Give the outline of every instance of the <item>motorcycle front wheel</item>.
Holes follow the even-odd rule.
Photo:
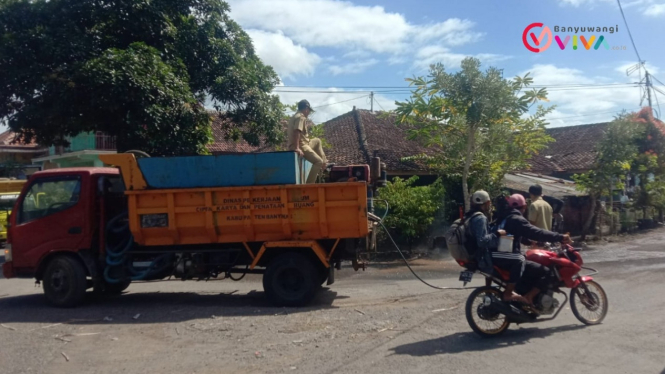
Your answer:
[[[484,305],[485,297],[492,295],[501,300],[502,294],[498,289],[491,287],[480,287],[473,291],[469,296],[467,300],[465,310],[466,314],[466,318],[473,331],[482,337],[491,337],[500,335],[507,330],[510,324],[506,316],[490,310]]]
[[[582,283],[571,290],[570,299],[571,309],[576,318],[586,325],[593,325],[600,324],[606,316],[608,309],[608,301],[606,293],[600,285],[593,281],[589,281]]]

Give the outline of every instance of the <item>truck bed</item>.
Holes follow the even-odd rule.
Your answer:
[[[239,243],[273,241],[310,240],[365,237],[369,232],[367,209],[367,186],[365,182],[353,182],[318,184],[301,184],[237,187],[208,187],[204,188],[150,189],[140,188],[146,185],[133,154],[103,155],[103,161],[120,167],[127,189],[129,223],[135,242],[144,246],[190,245],[212,243]]]
[[[293,185],[162,190],[127,191],[129,211],[130,228],[135,240],[139,244],[148,246],[292,240],[309,240],[335,238],[359,238],[368,234],[366,186],[361,182],[327,184]]]

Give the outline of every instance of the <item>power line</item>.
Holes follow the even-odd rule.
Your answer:
[[[386,111],[383,107],[378,100],[377,101],[375,97],[374,99],[375,101],[379,106],[382,110],[383,111],[385,112]]]
[[[662,85],[665,86],[665,83],[661,82],[658,78],[652,75],[649,76],[652,78]]]
[[[294,85],[290,86],[276,86],[275,89],[279,89],[286,88],[290,89],[309,88],[332,89],[332,88],[343,89],[376,89],[399,90],[410,90],[415,89],[415,86],[337,86],[333,87],[329,86],[317,86],[313,85],[307,86],[299,86]],[[574,84],[540,84],[527,86],[529,88],[536,88],[559,87],[605,86],[633,84],[637,84],[640,82],[625,82],[621,83],[600,83],[594,84],[590,83]]]
[[[631,41],[631,43],[637,56],[640,63],[642,63],[642,60],[639,54],[634,41],[631,33],[621,5],[620,0],[616,0],[618,5],[623,19]]]
[[[621,111],[614,110],[613,111],[601,112],[596,112],[587,114],[571,116],[566,117],[552,118],[546,118],[547,121],[566,119],[574,118],[592,116],[602,114],[616,113]],[[629,109],[632,110],[637,110],[642,108],[636,108],[634,109]]]
[[[350,91],[326,90],[309,91],[307,90],[274,90],[275,93],[307,93],[330,94],[352,94],[363,93],[368,95],[372,93],[393,94],[411,94],[411,89],[394,89],[392,90],[380,90],[366,91],[362,90]],[[636,83],[607,84],[603,85],[582,85],[560,86],[545,86],[539,87],[532,86],[528,88],[549,88],[547,90],[553,92],[564,91],[569,91],[593,89],[625,88],[637,87],[641,84],[636,82]]]
[[[367,96],[368,95],[364,95],[350,99],[332,103],[318,106],[312,108],[316,109],[329,106],[335,105],[363,98]]]
[[[653,87],[652,87],[655,91],[663,95],[665,95],[665,92],[661,91],[659,88]]]

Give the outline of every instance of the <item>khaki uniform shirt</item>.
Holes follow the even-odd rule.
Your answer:
[[[304,146],[309,146],[309,136],[307,128],[307,119],[302,113],[298,112],[293,116],[289,119],[287,128],[288,146],[288,150],[295,150],[297,147],[295,143],[293,143],[293,136],[294,131],[300,131],[299,146],[301,150]]]
[[[551,231],[552,221],[552,208],[547,202],[542,199],[542,197],[538,197],[533,201],[529,207],[528,212],[528,220],[532,223],[537,227],[546,230]]]

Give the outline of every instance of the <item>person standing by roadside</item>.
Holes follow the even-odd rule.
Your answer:
[[[531,203],[528,209],[528,221],[533,225],[543,230],[551,231],[552,227],[552,218],[553,212],[552,208],[542,197],[542,186],[537,184],[529,187],[529,191]]]

